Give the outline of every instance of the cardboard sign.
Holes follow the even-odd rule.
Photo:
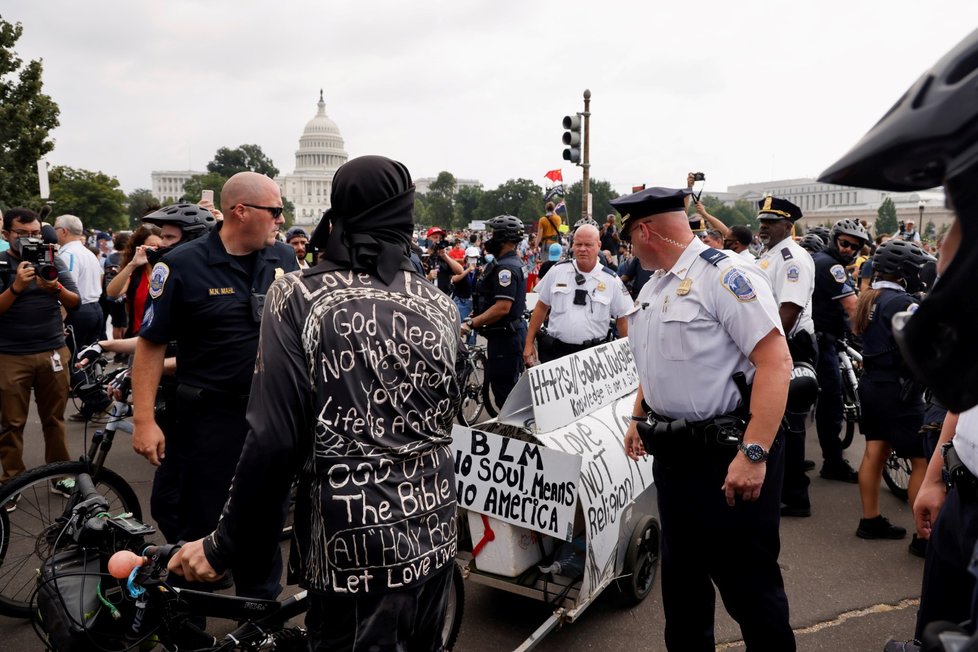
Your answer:
[[[554,431],[592,413],[637,390],[639,378],[631,349],[624,338],[529,368],[522,376],[501,410],[498,418],[499,422],[531,428],[534,433]]]
[[[552,450],[537,444],[454,425],[453,431],[453,448],[457,486],[457,500],[460,507],[568,541],[572,539],[575,511],[580,483],[581,459],[578,455]]]

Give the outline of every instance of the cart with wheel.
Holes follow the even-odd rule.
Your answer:
[[[604,589],[616,584],[630,606],[639,603],[651,592],[657,572],[660,541],[651,458],[632,461],[625,454],[623,440],[629,424],[638,378],[628,342],[618,340],[527,370],[495,419],[470,428],[456,425],[453,436],[459,512],[458,563],[466,580],[553,604],[554,612],[517,650],[531,650],[547,634],[565,623],[574,622]]]

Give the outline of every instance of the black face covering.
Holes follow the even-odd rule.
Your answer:
[[[399,270],[416,271],[410,260],[410,246],[413,226],[414,186],[409,172],[403,164],[381,156],[364,156],[352,160],[341,166],[335,174],[331,194],[331,207],[317,227],[310,241],[312,245],[324,251],[325,260],[338,269],[349,269],[375,274],[389,285]]]
[[[159,262],[164,255],[180,244],[179,242],[178,244],[168,247],[158,247],[154,249],[146,248],[146,255],[148,263],[151,267],[155,266],[157,262]]]
[[[485,242],[485,249],[487,253],[491,254],[495,257],[498,257],[500,255],[502,247],[502,242],[494,238],[491,238]]]

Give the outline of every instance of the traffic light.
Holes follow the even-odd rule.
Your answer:
[[[563,127],[565,131],[562,138],[562,142],[566,146],[563,152],[563,159],[569,161],[575,165],[579,165],[581,161],[581,134],[582,122],[580,114],[576,115],[563,117]]]

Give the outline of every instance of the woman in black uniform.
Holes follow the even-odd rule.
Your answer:
[[[891,524],[880,512],[879,498],[883,465],[892,450],[911,460],[912,470],[908,488],[910,505],[914,501],[926,469],[922,440],[919,434],[924,415],[923,388],[914,381],[893,338],[891,322],[895,314],[916,309],[917,299],[910,295],[923,290],[919,272],[929,258],[919,247],[907,241],[893,240],[880,245],[873,259],[873,279],[871,287],[860,294],[853,331],[863,338],[864,373],[858,386],[862,409],[861,430],[867,441],[858,476],[863,513],[856,535],[868,539],[899,539],[905,537],[907,529]],[[911,546],[923,547],[924,543],[915,536]]]

